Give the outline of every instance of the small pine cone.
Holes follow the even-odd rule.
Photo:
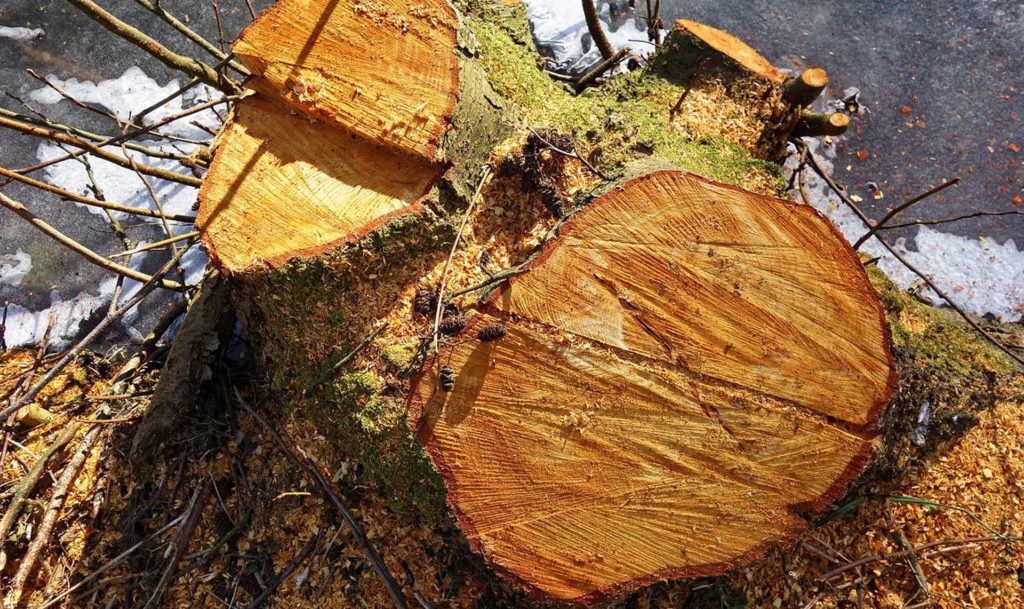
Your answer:
[[[478,331],[477,338],[483,342],[489,342],[498,340],[504,337],[507,333],[507,329],[505,325],[500,323],[493,323],[482,328]]]
[[[446,304],[442,313],[442,319],[446,319],[452,317],[459,316],[461,312],[457,304],[451,303]]]
[[[450,392],[454,389],[456,377],[454,369],[452,366],[446,365],[441,368],[439,379],[441,388],[444,392]]]
[[[435,309],[437,302],[437,295],[436,290],[423,286],[417,289],[414,299],[414,309],[416,313],[426,316]]]
[[[446,336],[453,336],[459,333],[463,329],[466,324],[466,319],[460,315],[456,315],[443,319],[438,326],[440,333]]]

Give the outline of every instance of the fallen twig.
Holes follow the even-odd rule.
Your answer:
[[[603,180],[608,181],[613,179],[602,172],[595,167],[584,157],[577,152],[573,151],[572,152],[564,150],[556,146],[549,141],[532,128],[528,128],[530,132],[548,148],[554,152],[570,158],[573,158],[579,161],[588,169]]]
[[[94,264],[113,273],[142,282],[149,282],[155,278],[111,261],[57,230],[30,212],[21,204],[0,193],[0,204],[10,210],[45,234],[69,249],[79,254]],[[182,284],[172,280],[162,279],[158,281],[161,288],[178,291],[184,289]]]
[[[0,571],[2,571],[6,561],[6,557],[3,551],[4,544],[24,504],[45,472],[48,461],[71,440],[81,427],[77,422],[67,425],[56,439],[37,460],[29,471],[14,488],[14,495],[0,523]]]
[[[187,511],[187,516],[173,542],[174,550],[153,592],[144,607],[159,606],[162,596],[173,579],[179,563],[187,548],[189,540],[202,515],[203,509],[211,492],[212,480],[208,480],[201,489],[197,490]]]
[[[169,67],[195,77],[206,83],[227,93],[237,93],[241,86],[216,71],[213,67],[198,60],[175,53],[148,35],[122,21],[91,0],[66,0],[108,30],[140,48]]]
[[[236,399],[241,406],[260,423],[263,428],[272,435],[287,457],[298,465],[308,477],[320,487],[322,491],[341,514],[370,564],[384,585],[397,609],[409,609],[401,591],[401,587],[394,578],[370,541],[361,525],[334,491],[330,484],[313,462],[304,453],[300,459],[290,447],[291,441],[284,430],[280,430],[273,426],[246,403],[236,391]]]
[[[105,143],[95,143],[54,130],[0,116],[0,126],[29,135],[75,147],[107,161],[128,169],[132,168],[130,162],[124,158],[101,148]],[[139,170],[154,177],[195,187],[201,186],[202,180],[189,175],[180,174],[170,170],[149,165],[139,164]],[[27,171],[20,171],[17,173],[27,173]],[[124,136],[124,140],[130,139]]]
[[[100,427],[93,427],[85,435],[54,487],[52,495],[31,544],[22,559],[18,569],[11,583],[6,601],[15,606],[20,602],[23,589],[34,569],[40,553],[49,540],[54,525],[66,499],[70,487],[89,454],[96,437],[100,431]]]
[[[1024,366],[1024,359],[996,339],[975,321],[947,295],[926,275],[916,268],[883,239],[877,239],[891,254],[909,270],[919,277],[974,329],[987,341],[1009,357],[1020,366]],[[840,198],[861,220],[869,229],[873,224],[870,220],[821,167],[813,153],[808,152],[808,160],[812,168]],[[801,141],[796,140],[799,147],[807,145]]]
[[[895,207],[873,226],[870,227],[868,231],[853,244],[853,249],[857,249],[886,225],[889,220],[899,213],[920,201],[932,196],[951,186],[958,184],[960,180],[959,176],[954,178],[935,187]]]
[[[64,199],[99,208],[147,217],[162,218],[172,221],[192,224],[196,218],[192,216],[173,214],[166,214],[153,210],[132,207],[83,196],[60,188],[47,183],[35,180],[2,167],[0,167],[0,176],[8,178],[59,196]]]
[[[980,211],[958,216],[929,220],[917,220],[909,222],[894,224],[888,224],[884,226],[878,226],[876,230],[891,230],[915,226],[938,225],[955,222],[977,217],[998,217],[1016,215],[1024,215],[1024,211],[1017,210],[995,212],[991,211]]]
[[[604,60],[577,80],[575,87],[576,91],[580,92],[599,78],[603,73],[612,68],[630,53],[630,49],[628,46],[622,48],[612,56]]]
[[[308,385],[303,394],[307,398],[313,395],[317,388],[330,380],[346,365],[378,336],[385,330],[388,325],[386,321],[349,352]]]
[[[314,535],[305,545],[298,555],[291,561],[281,573],[270,581],[267,586],[245,609],[256,609],[264,604],[275,589],[297,569],[300,564],[306,559],[316,546],[319,539],[319,535]]]
[[[87,584],[93,581],[103,573],[120,564],[129,556],[150,542],[179,524],[186,517],[187,513],[182,513],[162,527],[95,570],[74,585],[42,604],[38,609],[47,609],[58,603],[66,597],[80,589]]]
[[[688,80],[684,90],[676,103],[670,111],[670,119],[674,117],[679,111],[686,98],[687,98],[696,80],[699,76],[710,59],[710,56],[706,56],[698,65]]]
[[[919,553],[934,548],[959,545],[967,546],[971,544],[988,543],[999,543],[1022,542],[1024,538],[992,537],[979,537],[957,540],[941,540],[927,543],[896,552],[875,555],[859,559],[827,572],[818,579],[821,581],[825,581],[847,572],[871,563],[880,561],[901,559],[913,553]]]

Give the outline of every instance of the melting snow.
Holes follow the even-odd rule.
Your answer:
[[[6,38],[18,41],[27,41],[36,39],[45,35],[44,30],[36,28],[12,27],[4,26],[0,26],[0,38]]]
[[[63,346],[78,334],[80,324],[110,302],[116,286],[116,277],[108,276],[101,281],[94,293],[83,292],[65,301],[58,290],[52,291],[50,307],[34,312],[15,304],[9,305],[5,339],[9,346],[25,345],[41,340],[51,317],[55,320],[50,342],[55,346]],[[161,86],[137,67],[131,67],[119,78],[95,83],[73,79],[64,81],[50,76],[48,81],[81,101],[103,107],[124,120],[174,93],[181,86],[176,80]],[[157,209],[148,191],[133,171],[90,156],[90,163],[107,199],[138,208]],[[171,214],[190,214],[198,189],[147,176],[159,198],[164,211]],[[83,164],[65,161],[44,169],[45,181],[73,192],[88,193],[90,183]],[[216,131],[221,121],[213,110],[206,110],[162,128],[167,133],[188,139],[209,140],[209,134],[190,123],[195,121]],[[146,118],[148,124],[219,95],[198,87],[173,99]],[[194,284],[200,280],[207,261],[205,253],[195,246],[181,261],[187,283]],[[175,161],[155,158],[130,150],[129,154],[139,162],[181,172],[188,171]],[[186,154],[196,145],[183,142],[141,141],[147,147]],[[29,97],[38,104],[68,103],[54,90],[44,87],[30,93]],[[64,150],[47,141],[38,146],[36,157],[43,161],[65,154]],[[132,310],[122,318],[122,323],[132,338],[141,339],[141,333],[132,326],[137,316],[137,310]],[[138,281],[124,280],[121,302],[133,296],[142,285]],[[171,232],[176,235],[191,231],[192,225],[170,222]],[[148,255],[144,252],[132,256],[129,266],[139,270]],[[5,257],[0,268],[0,277],[16,277],[14,265],[8,272]],[[123,222],[136,217],[119,211],[112,214]],[[105,216],[103,210],[83,205],[88,211]],[[107,147],[112,153],[124,154],[118,145]],[[30,271],[27,267],[18,280]]]

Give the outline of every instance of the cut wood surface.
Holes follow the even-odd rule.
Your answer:
[[[878,412],[893,393],[895,374],[884,317],[859,260],[835,229],[811,208],[726,187],[678,171],[651,173],[610,191],[573,217],[528,273],[515,278],[440,356],[456,372],[453,392],[438,389],[435,362],[426,363],[409,405],[413,426],[427,417],[421,436],[448,485],[449,501],[467,537],[492,565],[538,598],[590,603],[662,578],[717,574],[751,560],[804,525],[799,513],[823,509],[866,464]],[[477,328],[499,321],[507,323],[508,336],[492,343],[473,340]]]
[[[694,37],[715,51],[730,59],[746,70],[774,83],[781,84],[785,79],[781,72],[770,62],[748,45],[728,32],[691,20],[682,19],[675,22],[675,29],[682,31]]]
[[[236,55],[257,77],[246,84],[272,97],[281,96],[305,113],[337,125],[377,143],[392,146],[415,155],[433,159],[437,153],[438,139],[447,130],[458,92],[459,67],[455,52],[457,17],[447,0],[420,0],[410,3],[394,0],[343,2],[336,0],[281,0],[268,9],[238,37],[232,48]]]
[[[219,136],[214,159],[199,194],[200,206],[197,222],[205,247],[220,268],[233,273],[259,266],[278,264],[294,256],[316,254],[345,241],[359,238],[386,220],[415,210],[442,169],[425,161],[381,147],[346,132],[312,120],[281,105],[252,96],[239,102],[223,133]]]

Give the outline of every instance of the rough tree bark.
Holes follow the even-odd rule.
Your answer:
[[[694,22],[680,22],[648,67],[577,95],[540,72],[521,5],[498,0],[418,2],[337,3],[326,0],[280,0],[245,31],[232,48],[253,75],[215,145],[214,158],[200,194],[199,226],[205,246],[230,287],[233,303],[262,356],[285,416],[364,466],[364,476],[400,508],[440,523],[452,514],[470,543],[501,576],[536,599],[593,604],[662,578],[716,574],[745,562],[806,526],[804,515],[822,511],[860,474],[873,450],[895,464],[898,440],[885,435],[907,419],[878,419],[900,380],[891,351],[892,303],[880,301],[855,253],[827,220],[809,208],[697,177],[683,169],[751,185],[770,165],[750,155],[775,156],[800,111],[781,112],[784,77],[754,50],[725,33]],[[717,104],[753,109],[734,120],[753,135],[732,158],[702,146],[669,112],[693,85],[697,69],[724,91]],[[972,382],[1005,364],[988,359],[957,377]],[[322,387],[315,383],[345,354],[353,362]],[[898,333],[896,355],[907,363],[912,339]],[[900,413],[920,403],[901,394]],[[928,363],[915,368],[924,379],[938,368]]]

